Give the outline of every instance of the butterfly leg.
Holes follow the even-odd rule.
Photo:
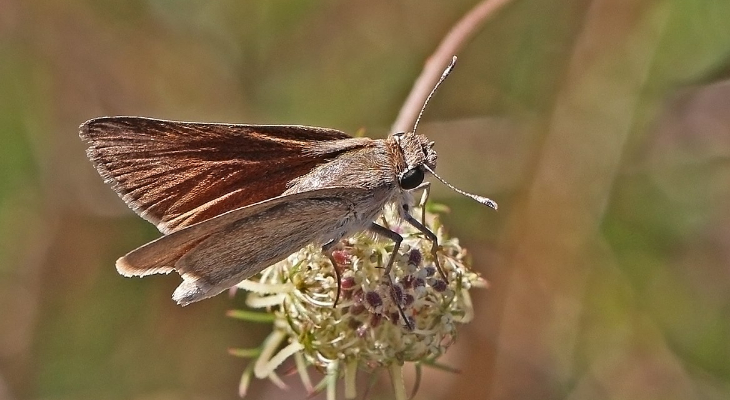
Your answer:
[[[426,214],[426,204],[430,195],[430,189],[431,187],[430,182],[424,182],[412,190],[423,190],[422,194],[421,199],[418,206],[421,210],[421,224],[425,226],[426,222],[425,220]]]
[[[328,257],[332,264],[335,273],[335,277],[337,284],[336,296],[333,305],[333,309],[337,306],[341,293],[341,277],[340,268],[338,264],[334,258],[332,254],[332,248],[336,245],[338,241],[332,240],[324,245],[322,248],[322,252]]]
[[[394,243],[394,247],[389,260],[384,271],[384,275],[388,281],[391,297],[397,307],[400,314],[409,330],[413,330],[414,328],[410,320],[406,315],[402,307],[403,300],[396,291],[392,277],[390,273],[403,238],[401,235],[393,231],[374,222],[370,226],[369,230],[378,235],[391,239]]]
[[[409,212],[410,208],[407,204],[403,204],[401,216],[413,226],[423,233],[426,237],[426,238],[432,242],[431,253],[438,271],[444,280],[448,282],[448,279],[440,264],[438,257],[438,251],[439,247],[438,242],[438,237],[430,230],[423,224],[414,218]]]

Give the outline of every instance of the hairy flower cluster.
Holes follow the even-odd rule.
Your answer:
[[[243,393],[252,373],[259,378],[267,377],[281,385],[274,371],[287,357],[294,356],[302,382],[311,392],[327,388],[329,397],[334,398],[334,385],[338,377],[345,377],[345,397],[355,398],[355,372],[359,369],[373,372],[383,367],[390,370],[397,398],[405,398],[400,368],[405,362],[432,363],[446,351],[456,338],[458,324],[470,321],[474,315],[468,290],[474,286],[485,286],[485,282],[467,266],[466,252],[454,238],[446,238],[437,218],[427,213],[426,226],[436,234],[439,240],[438,265],[432,255],[432,243],[419,231],[404,220],[391,226],[388,222],[398,220],[392,211],[387,211],[380,223],[403,236],[404,240],[395,256],[390,280],[382,274],[395,248],[392,241],[364,233],[342,240],[333,250],[331,259],[318,248],[309,246],[267,269],[253,279],[242,282],[239,287],[248,291],[247,304],[254,308],[266,308],[273,313],[274,329],[259,351],[248,354],[256,357],[255,363],[244,375],[242,387]],[[326,373],[326,378],[318,385],[312,385],[307,370],[310,365]],[[341,296],[335,303],[338,284],[332,260],[337,264],[341,278]]]

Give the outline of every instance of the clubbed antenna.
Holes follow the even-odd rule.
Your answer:
[[[430,168],[425,164],[422,166],[427,170],[440,181],[447,186],[453,190],[474,200],[482,204],[497,210],[498,206],[496,202],[488,198],[481,196],[469,193],[455,187],[446,181],[438,175]]]
[[[453,56],[451,63],[447,67],[442,74],[440,78],[426,99],[415,122],[412,131],[414,134],[420,121],[426,107],[432,97],[440,85],[452,71],[455,65],[457,58],[456,56]]]

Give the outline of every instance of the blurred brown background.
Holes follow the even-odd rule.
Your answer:
[[[456,69],[429,106],[420,130],[438,143],[440,174],[466,190],[486,195],[500,202],[497,214],[436,185],[435,199],[452,207],[446,225],[472,252],[475,266],[491,283],[491,288],[475,294],[476,320],[467,326],[443,362],[463,370],[459,375],[430,370],[418,398],[428,399],[730,399],[730,24],[730,2],[722,0],[516,0],[487,23],[462,52]],[[76,132],[80,122],[101,115],[141,115],[167,119],[316,125],[385,136],[423,63],[450,27],[476,3],[471,0],[433,1],[252,1],[78,0],[72,1],[0,0],[0,399],[233,399],[245,361],[226,355],[227,347],[255,347],[266,334],[266,326],[245,324],[224,317],[225,310],[242,305],[242,299],[222,296],[182,309],[169,300],[178,276],[124,279],[113,268],[117,257],[159,235],[154,228],[128,210],[92,169]],[[282,392],[267,381],[254,382],[250,398],[305,398],[294,378],[291,392]],[[386,376],[371,398],[391,397]]]

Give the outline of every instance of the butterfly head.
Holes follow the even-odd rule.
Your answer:
[[[402,152],[405,165],[398,175],[398,182],[400,187],[405,190],[411,190],[420,186],[424,180],[426,171],[430,173],[440,181],[453,190],[492,208],[497,209],[497,203],[488,198],[466,192],[453,186],[435,173],[437,155],[433,148],[434,142],[430,141],[424,136],[415,133],[426,106],[436,90],[453,69],[456,61],[456,56],[454,56],[451,62],[444,71],[436,84],[427,97],[410,133],[394,133],[393,137]]]
[[[398,178],[401,188],[408,190],[418,187],[423,181],[426,171],[432,171],[436,168],[437,154],[433,148],[434,142],[428,140],[424,135],[420,135],[409,132],[407,133],[397,133],[393,135],[403,155],[405,163],[405,167],[400,173]]]

